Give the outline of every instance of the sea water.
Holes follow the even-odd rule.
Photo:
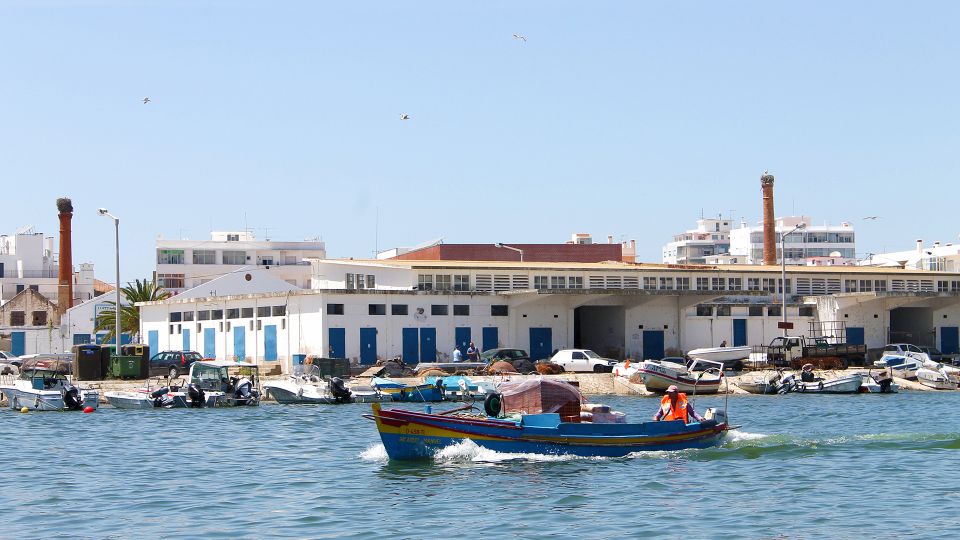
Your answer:
[[[620,459],[495,453],[468,441],[441,450],[432,460],[405,463],[388,460],[373,423],[363,418],[370,405],[264,406],[232,409],[132,411],[103,408],[92,414],[0,411],[0,434],[3,444],[0,538],[47,538],[67,535],[77,538],[511,538],[577,537],[582,538],[936,538],[960,532],[960,425],[953,414],[960,404],[960,392],[906,392],[895,395],[831,395],[735,396],[728,398],[731,423],[743,425],[716,448],[671,452],[641,452]],[[604,402],[625,413],[629,421],[649,420],[659,404],[657,399],[591,395],[591,402]],[[696,397],[695,409],[723,406],[722,396]],[[458,405],[434,404],[435,412]]]

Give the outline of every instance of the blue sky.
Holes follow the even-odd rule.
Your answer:
[[[3,187],[2,234],[30,224],[51,235],[57,232],[55,198],[68,195],[74,202],[74,262],[95,262],[99,278],[113,282],[113,228],[95,209],[104,206],[121,218],[123,281],[151,275],[156,237],[207,239],[211,230],[252,228],[258,236],[290,241],[322,236],[332,257],[368,257],[374,250],[442,237],[448,242],[561,242],[575,232],[637,240],[641,260],[659,262],[661,245],[701,216],[721,213],[753,223],[761,218],[759,175],[766,168],[776,175],[776,214],[809,214],[816,223],[852,221],[858,233],[858,253],[910,249],[915,240],[957,242],[958,108],[957,3],[853,2],[244,2],[240,1],[66,2],[5,0],[0,9],[0,177]]]

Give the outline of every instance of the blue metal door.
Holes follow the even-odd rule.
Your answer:
[[[662,359],[664,356],[664,332],[661,330],[645,330],[643,333],[643,359]]]
[[[12,340],[12,354],[16,356],[21,356],[25,354],[25,332],[11,332]]]
[[[437,358],[436,335],[436,328],[420,328],[420,362],[436,362]]]
[[[864,333],[864,327],[846,327],[846,343],[856,345],[861,345],[865,344]]]
[[[467,360],[466,353],[471,341],[471,327],[455,327],[455,347],[460,350],[463,360]]]
[[[205,328],[203,332],[204,350],[203,354],[205,358],[216,358],[216,330],[213,328]],[[156,352],[151,344],[151,355]]]
[[[535,361],[550,358],[552,354],[552,328],[529,328],[530,346],[530,358]]]
[[[377,360],[377,339],[376,341],[377,332],[377,328],[360,328],[360,347],[361,351],[360,356],[360,360],[361,364],[374,364]]]
[[[958,327],[941,327],[941,340],[940,349],[942,353],[951,354],[960,353],[960,332],[958,332]]]
[[[190,336],[191,334],[189,329],[182,329],[182,343],[183,345],[182,350],[188,351],[192,349]],[[121,344],[123,344],[123,339],[121,339]]]
[[[151,356],[159,352],[159,348],[158,331],[154,330],[150,330],[148,333],[148,344],[150,351]]]
[[[234,345],[234,356],[237,361],[243,361],[246,359],[245,348],[246,343],[245,332],[245,327],[241,325],[236,325],[233,327]]]
[[[277,348],[277,329],[276,325],[264,325],[264,361],[275,361],[278,359]]]
[[[328,346],[330,358],[346,358],[345,349],[345,328],[330,328],[328,331],[328,338],[329,342]]]
[[[484,351],[498,347],[499,342],[498,335],[498,327],[484,327],[482,330],[482,350]]]
[[[747,319],[733,319],[733,346],[738,347],[747,345]]]
[[[419,362],[419,333],[417,328],[402,328],[402,358],[405,363],[411,364],[415,364]]]

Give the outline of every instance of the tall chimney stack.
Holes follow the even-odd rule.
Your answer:
[[[777,265],[775,220],[773,194],[774,176],[765,171],[761,177],[761,181],[763,205],[763,241],[764,265]]]
[[[59,212],[60,230],[58,286],[58,309],[61,314],[73,306],[73,283],[71,226],[73,211],[71,199],[67,198],[57,198],[57,207]]]

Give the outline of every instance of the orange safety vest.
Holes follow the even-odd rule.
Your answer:
[[[685,393],[678,393],[677,401],[675,409],[671,407],[670,395],[665,395],[661,401],[661,410],[663,413],[662,420],[666,421],[677,420],[682,420],[685,424],[689,422],[687,407],[687,398]]]

